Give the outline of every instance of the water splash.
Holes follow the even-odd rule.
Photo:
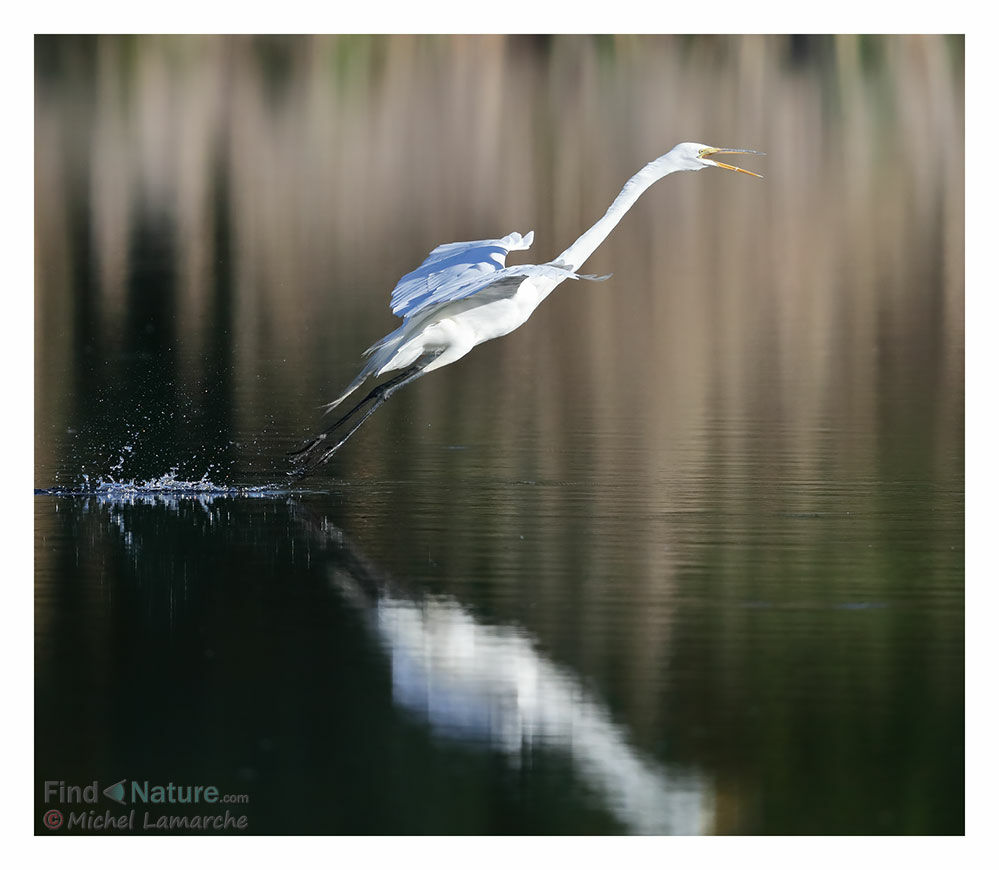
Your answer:
[[[227,497],[270,497],[290,494],[288,488],[271,485],[238,485],[213,483],[207,471],[200,479],[193,481],[178,479],[179,467],[175,466],[162,476],[142,481],[134,479],[126,481],[118,480],[111,476],[91,481],[90,476],[84,473],[82,482],[79,486],[35,490],[35,495],[81,496],[94,497],[103,502],[126,503],[174,504],[182,500],[195,500],[206,504],[216,498]],[[121,462],[111,470],[120,471]]]

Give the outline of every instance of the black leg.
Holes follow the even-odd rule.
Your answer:
[[[435,356],[415,364],[401,373],[373,389],[359,402],[316,437],[299,450],[289,454],[289,459],[296,464],[301,464],[300,468],[290,471],[289,475],[301,478],[311,473],[320,465],[329,460],[332,456],[394,392],[418,378],[424,373],[426,366]],[[369,405],[341,438],[339,433],[345,425],[368,403]],[[336,441],[330,446],[325,445],[330,441]]]

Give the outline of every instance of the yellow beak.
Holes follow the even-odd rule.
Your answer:
[[[714,148],[704,148],[699,155],[709,163],[717,167],[750,175],[759,178],[764,178],[757,173],[724,163],[707,159],[709,156],[717,154],[751,154],[762,155],[765,153],[746,149],[736,149]]]

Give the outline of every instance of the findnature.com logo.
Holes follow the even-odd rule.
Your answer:
[[[44,803],[64,805],[97,805],[102,797],[123,807],[132,806],[126,811],[91,808],[76,810],[51,807],[43,813],[42,822],[45,829],[52,831],[165,831],[169,830],[216,831],[244,831],[248,826],[247,816],[216,805],[240,805],[250,803],[247,794],[223,794],[216,785],[179,785],[169,782],[165,785],[136,780],[123,779],[102,788],[97,780],[85,785],[67,785],[63,780],[45,780],[43,787]]]

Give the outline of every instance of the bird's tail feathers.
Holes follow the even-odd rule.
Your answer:
[[[343,392],[335,399],[319,407],[324,413],[328,413],[335,408],[362,385],[370,373],[367,366],[366,366]]]
[[[381,348],[393,342],[397,339],[398,330],[383,337],[374,343],[364,351],[362,355],[366,358]]]
[[[379,372],[382,368],[392,357],[404,337],[404,331],[402,327],[380,339],[367,349],[363,355],[369,358],[361,371],[343,392],[334,400],[321,406],[322,410],[327,413],[335,408],[362,385],[368,377]]]

